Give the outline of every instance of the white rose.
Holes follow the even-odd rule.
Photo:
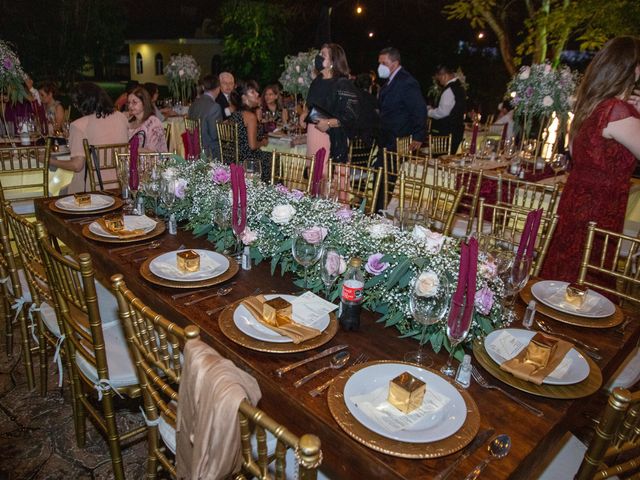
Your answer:
[[[528,67],[524,67],[521,72],[520,71],[519,77],[521,80],[525,80],[529,78],[530,74],[530,68]]]
[[[446,237],[442,234],[437,232],[428,231],[426,242],[427,249],[432,253],[439,253],[444,243]]]
[[[439,279],[436,273],[431,271],[421,273],[417,280],[415,284],[415,291],[418,296],[429,297],[435,296],[438,292],[440,284]]]
[[[178,71],[180,77],[184,76],[185,72],[184,73],[184,69],[180,69],[179,72]]]
[[[293,217],[295,215],[296,211],[294,207],[288,204],[274,206],[272,211],[271,216],[272,221],[277,224],[282,225],[288,224]]]
[[[295,68],[296,72],[298,72],[299,74],[300,70],[300,66],[298,65],[297,64]]]
[[[176,176],[176,172],[175,168],[171,167],[167,167],[164,171],[162,175],[164,179],[168,181],[173,180]]]
[[[412,238],[416,241],[422,243],[426,242],[429,231],[428,229],[419,225],[415,225],[412,232]]]
[[[544,75],[548,75],[551,71],[551,66],[548,64],[546,64],[543,71]]]
[[[304,83],[304,79],[302,77],[298,77],[297,82],[299,83],[297,84],[303,85]]]
[[[372,238],[377,239],[381,239],[387,237],[391,232],[391,227],[389,224],[379,223],[378,224],[374,224],[368,227],[368,231]]]
[[[548,95],[544,97],[542,101],[543,106],[548,107],[552,106],[554,102],[552,98]]]

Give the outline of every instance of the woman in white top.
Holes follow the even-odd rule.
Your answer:
[[[127,124],[127,119],[122,113],[115,110],[112,101],[106,92],[96,84],[89,82],[82,82],[77,85],[72,94],[72,103],[80,112],[83,116],[70,124],[69,136],[70,160],[64,160],[51,157],[50,165],[75,172],[73,179],[66,192],[73,193],[86,191],[85,184],[85,155],[83,141],[86,137],[90,145],[119,144],[127,143],[128,139]]]

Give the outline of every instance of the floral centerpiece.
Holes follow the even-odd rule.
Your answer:
[[[181,54],[171,56],[170,62],[165,68],[165,74],[169,80],[168,88],[173,97],[181,101],[183,105],[187,104],[195,91],[197,82],[200,76],[201,71],[199,66],[195,60],[191,55],[186,55]]]
[[[378,217],[365,216],[360,210],[352,210],[332,201],[308,197],[301,191],[247,181],[247,226],[243,235],[243,242],[250,247],[252,259],[258,262],[269,261],[272,274],[291,272],[297,275],[303,271],[292,256],[292,239],[299,231],[310,242],[322,242],[338,251],[341,256],[327,261],[327,266],[342,274],[346,268],[346,260],[354,256],[362,257],[367,275],[365,286],[365,307],[382,315],[378,321],[398,329],[402,336],[419,339],[422,327],[411,319],[408,302],[408,289],[413,280],[431,272],[446,275],[454,285],[458,276],[460,250],[458,241],[418,226],[411,232],[404,232]],[[228,167],[203,160],[188,163],[176,156],[165,174],[175,178],[177,201],[173,209],[177,219],[184,221],[197,237],[206,235],[220,251],[234,244],[233,234],[227,225],[217,226],[215,220],[229,218],[231,200]],[[504,324],[499,301],[504,295],[504,286],[497,275],[496,265],[484,258],[478,268],[476,306],[469,341]],[[450,347],[446,335],[445,321],[428,327],[426,339],[435,351]],[[309,289],[319,292],[323,287],[319,267],[317,263],[309,269]],[[338,297],[341,286],[339,281],[330,295],[334,300]]]
[[[289,56],[285,57],[285,69],[278,80],[282,84],[284,91],[295,95],[299,94],[306,98],[310,86],[313,79],[312,75],[314,67],[314,60],[319,51],[314,49],[304,52],[300,52],[295,56]]]
[[[27,94],[25,88],[24,82],[26,74],[22,68],[20,61],[17,55],[6,41],[0,40],[0,97],[6,97],[13,104],[24,99]],[[0,100],[0,112],[3,125],[4,131],[8,132],[5,116],[5,102]]]

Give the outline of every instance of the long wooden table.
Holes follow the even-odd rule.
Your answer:
[[[307,357],[311,353],[287,354],[272,354],[253,351],[232,343],[220,331],[216,316],[206,316],[206,310],[230,303],[249,295],[259,286],[265,293],[274,292],[287,293],[294,290],[291,276],[270,275],[268,261],[248,271],[241,270],[234,279],[237,283],[229,295],[204,301],[191,307],[183,307],[184,299],[173,301],[171,295],[175,290],[150,284],[139,275],[139,264],[132,259],[150,253],[159,253],[176,249],[181,245],[191,248],[213,248],[204,239],[195,239],[191,233],[180,230],[177,236],[163,234],[158,250],[123,257],[108,250],[114,245],[95,242],[84,238],[81,233],[82,225],[67,220],[47,207],[52,199],[38,199],[36,203],[36,214],[49,231],[77,253],[87,252],[92,255],[98,278],[108,285],[110,276],[122,272],[128,286],[150,306],[171,320],[183,325],[193,322],[202,328],[204,339],[223,355],[256,378],[263,393],[260,407],[297,434],[314,433],[321,439],[324,459],[321,469],[333,479],[385,479],[410,480],[430,478],[450,464],[457,455],[430,460],[407,460],[378,453],[351,439],[336,423],[330,413],[325,396],[311,397],[307,391],[328,379],[330,375],[323,375],[298,389],[293,387],[292,382],[317,368],[321,362],[313,362],[279,378],[273,373],[277,368]],[[512,450],[506,458],[491,463],[483,474],[485,479],[532,479],[542,459],[549,455],[557,441],[587,403],[586,399],[561,401],[536,397],[502,385],[506,389],[544,411],[544,418],[537,417],[499,392],[486,390],[472,382],[469,392],[477,403],[481,416],[481,429],[493,428],[498,433],[508,433],[512,439]],[[397,331],[375,323],[376,315],[364,311],[359,332],[339,332],[332,341],[322,348],[339,344],[349,344],[353,358],[364,352],[370,359],[402,360],[405,352],[416,348],[415,341],[398,338]],[[554,322],[554,327],[600,348],[604,358],[599,363],[605,379],[609,378],[626,355],[633,348],[640,332],[640,322],[631,322],[623,335],[607,330],[580,329]],[[487,455],[483,447],[460,464],[452,478],[460,478]],[[445,352],[434,356],[436,368],[446,361]]]

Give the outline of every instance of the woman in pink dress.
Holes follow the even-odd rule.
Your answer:
[[[616,232],[622,232],[630,185],[630,179],[640,155],[640,113],[627,102],[640,75],[640,39],[633,37],[618,37],[608,42],[594,58],[587,69],[578,91],[575,107],[575,115],[571,129],[572,168],[560,200],[558,209],[559,221],[541,274],[543,278],[573,282],[577,280],[589,221],[595,221],[599,227]],[[601,245],[594,244],[595,251],[601,250]]]
[[[129,140],[135,135],[140,135],[140,152],[162,153],[168,151],[164,130],[161,121],[155,116],[150,95],[143,87],[137,87],[128,95],[128,112],[130,116],[129,123]]]

